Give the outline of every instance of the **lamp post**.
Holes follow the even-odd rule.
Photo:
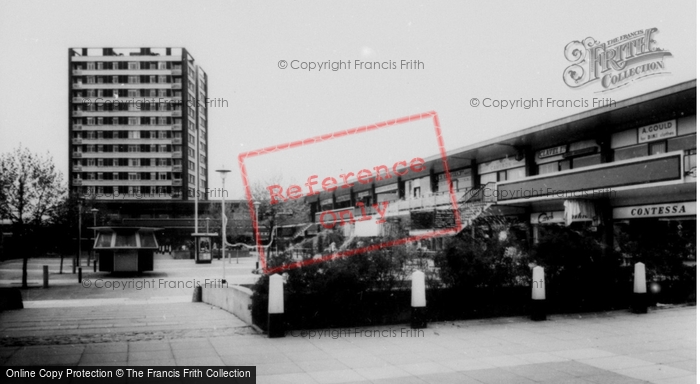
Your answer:
[[[257,200],[253,202],[255,210],[255,219],[253,223],[253,226],[255,226],[258,220],[258,214],[259,206],[262,204]],[[258,256],[260,252],[259,247],[259,227],[257,232],[256,230],[255,232],[257,235],[255,242],[256,247],[255,247],[257,255],[258,253]]]
[[[100,211],[97,209],[92,207],[91,211],[93,214],[93,240],[92,255],[93,263],[95,262],[94,243],[96,239],[96,214]],[[88,267],[90,264],[90,258],[88,258]]]
[[[74,264],[73,273],[75,273],[75,267],[77,263],[78,268],[80,265],[80,260],[82,249],[82,205],[83,201],[84,200],[80,199],[78,200],[79,206],[78,205],[79,211],[78,215],[79,221],[79,226],[78,247],[78,254],[76,260]]]
[[[222,261],[223,273],[222,284],[226,284],[225,271],[225,258],[226,230],[225,203],[224,196],[226,194],[222,193],[221,203],[222,237],[221,251],[222,253]],[[222,181],[222,191],[225,191],[225,183],[226,175],[231,171],[222,167],[223,168],[215,171],[220,173]]]

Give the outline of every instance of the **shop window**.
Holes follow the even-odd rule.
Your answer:
[[[688,135],[671,139],[668,139],[667,143],[667,148],[668,152],[671,152],[679,150],[687,150],[696,148],[696,142],[697,138],[695,134],[691,135]]]
[[[633,146],[615,150],[614,153],[614,161],[618,161],[630,159],[640,157],[647,156],[648,152],[648,144],[643,144],[641,145]]]
[[[563,171],[572,169],[571,160],[572,159],[567,159],[559,162],[559,167],[560,171]]]
[[[597,155],[581,157],[572,159],[572,165],[574,169],[600,164],[601,162],[601,157],[599,154],[595,154]]]
[[[660,142],[650,143],[649,146],[649,155],[653,155],[666,153],[666,141],[662,141]]]
[[[485,174],[481,175],[480,179],[480,183],[483,185],[492,182],[497,182],[498,180],[498,178],[497,173],[487,173],[489,174]]]
[[[373,203],[372,197],[371,195],[367,195],[362,197],[358,200],[361,202],[366,206],[364,207],[370,207]]]
[[[525,178],[525,168],[523,167],[519,167],[521,168],[516,168],[510,169],[506,171],[506,180],[516,180]],[[500,171],[499,174],[500,176]]]
[[[552,163],[540,164],[538,167],[538,174],[541,175],[550,173],[554,173],[559,171],[559,162],[550,162]]]
[[[684,167],[686,174],[690,175],[695,176],[696,171],[696,149],[692,149],[684,151],[685,156],[684,157]]]

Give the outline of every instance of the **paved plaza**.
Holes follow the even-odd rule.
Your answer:
[[[0,312],[0,363],[5,366],[36,365],[94,366],[99,365],[139,366],[154,365],[256,365],[258,383],[562,383],[566,384],[587,383],[696,383],[696,308],[692,306],[650,310],[648,314],[636,315],[626,311],[573,315],[556,315],[541,323],[520,317],[434,323],[421,332],[411,332],[407,325],[319,331],[315,335],[294,331],[281,339],[269,339],[227,312],[207,304],[191,302],[191,290],[129,289],[119,292],[80,288],[76,282],[47,289],[35,288],[24,290],[25,309]],[[203,278],[221,268],[221,263],[200,268],[179,260],[161,260],[163,278],[187,280],[187,274]],[[246,261],[232,276],[247,278],[252,259]]]

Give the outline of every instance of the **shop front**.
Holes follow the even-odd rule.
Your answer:
[[[674,202],[627,206],[613,208],[613,217],[615,228],[617,248],[621,250],[627,259],[642,255],[648,255],[654,258],[666,258],[665,262],[681,261],[687,265],[696,265],[696,247],[697,205],[696,201],[682,201]]]

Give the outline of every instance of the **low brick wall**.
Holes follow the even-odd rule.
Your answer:
[[[21,291],[17,288],[0,288],[0,312],[7,310],[23,309],[23,301]]]
[[[172,255],[173,259],[189,259],[193,258],[189,250],[174,250],[173,252],[172,250]]]
[[[210,304],[223,309],[228,312],[232,313],[247,324],[252,325],[252,312],[251,314],[253,292],[249,289],[241,286],[233,286],[221,288],[217,287],[206,287],[202,286],[202,302]]]

